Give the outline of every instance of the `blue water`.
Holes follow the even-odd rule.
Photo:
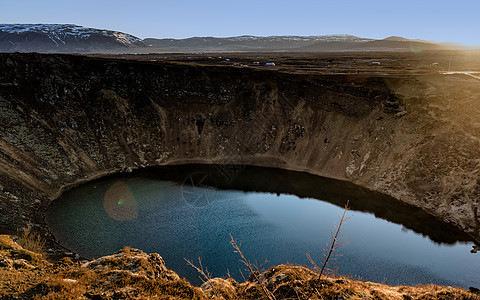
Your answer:
[[[230,244],[230,234],[241,243],[241,248],[245,255],[264,269],[274,265],[285,263],[310,266],[306,252],[319,262],[330,238],[330,230],[344,209],[327,202],[310,198],[300,198],[294,195],[212,189],[196,182],[193,187],[185,183],[178,183],[137,176],[125,178],[112,178],[94,182],[71,190],[52,203],[47,215],[47,221],[52,231],[61,244],[88,258],[111,254],[127,245],[148,252],[157,252],[165,259],[167,267],[196,284],[200,283],[199,274],[185,262],[184,258],[195,261],[201,256],[203,265],[215,276],[222,277],[229,273],[240,282],[249,276]],[[371,213],[349,210],[346,215],[351,216],[341,234],[349,242],[337,251],[343,256],[337,258],[338,273],[370,281],[412,285],[433,283],[467,287],[480,285],[480,255],[469,253],[473,243],[458,242],[452,245],[437,243],[400,225],[376,217]]]

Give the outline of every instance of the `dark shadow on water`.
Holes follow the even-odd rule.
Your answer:
[[[145,169],[126,174],[116,174],[86,183],[66,192],[51,204],[45,215],[46,223],[60,244],[86,258],[92,258],[108,255],[127,245],[148,252],[160,253],[171,269],[195,284],[201,284],[196,271],[185,263],[184,258],[194,259],[201,257],[214,276],[221,276],[229,270],[237,281],[242,281],[240,264],[228,241],[230,233],[244,243],[241,248],[251,260],[262,262],[267,258],[273,265],[289,262],[309,265],[304,253],[320,254],[329,237],[330,229],[348,199],[352,210],[366,213],[353,213],[352,227],[345,230],[351,244],[343,249],[339,272],[360,276],[366,280],[379,282],[387,278],[393,284],[436,284],[470,286],[477,281],[478,263],[469,251],[468,245],[455,243],[471,241],[469,237],[453,226],[440,221],[422,210],[403,203],[391,197],[376,193],[347,182],[319,177],[307,173],[239,165],[193,165],[189,164]],[[403,232],[393,222],[408,229]]]
[[[195,185],[199,184],[220,189],[226,189],[257,192],[267,192],[281,194],[291,194],[307,198],[313,198],[328,202],[343,208],[348,199],[351,210],[373,213],[376,217],[398,224],[417,233],[427,237],[437,244],[453,244],[457,242],[471,242],[472,238],[454,226],[441,221],[423,210],[400,201],[392,197],[363,188],[348,182],[316,176],[308,173],[291,171],[280,169],[238,165],[210,165],[190,164],[188,165],[181,165],[158,167],[146,169],[136,172],[138,175],[156,179],[178,182],[187,185]]]

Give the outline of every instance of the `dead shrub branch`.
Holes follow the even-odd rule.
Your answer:
[[[342,255],[334,252],[344,245],[348,244],[347,237],[340,237],[340,233],[342,229],[344,229],[347,220],[353,216],[348,216],[346,215],[349,208],[349,201],[346,202],[342,215],[338,214],[339,222],[334,224],[330,231],[331,235],[330,243],[326,244],[328,250],[324,250],[323,257],[324,257],[321,268],[316,264],[309,253],[307,253],[307,258],[313,265],[315,269],[320,270],[317,278],[314,283],[314,287],[318,286],[322,276],[327,268],[328,264],[331,259]],[[307,297],[308,298],[313,294],[313,289]]]
[[[249,269],[250,273],[254,276],[255,280],[259,283],[265,295],[271,300],[275,300],[275,297],[272,292],[270,292],[266,286],[265,282],[263,282],[259,276],[260,273],[257,267],[254,270],[254,265],[249,261],[248,261],[243,253],[240,248],[241,244],[236,241],[231,234],[229,234],[231,239],[230,243],[234,249],[234,252],[239,254],[241,258],[240,261],[241,262]]]
[[[202,281],[203,282],[209,281],[212,278],[210,273],[207,268],[204,268],[202,264],[202,260],[201,257],[198,257],[199,266],[197,266],[191,261],[185,258],[183,259],[198,272],[201,274],[201,278],[199,275],[199,277]]]

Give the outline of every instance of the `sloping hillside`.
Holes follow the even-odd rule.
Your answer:
[[[63,53],[74,52],[121,52],[133,48],[144,47],[148,46],[142,40],[134,36],[117,31],[105,30],[90,28],[69,24],[0,24],[0,52],[59,52]]]

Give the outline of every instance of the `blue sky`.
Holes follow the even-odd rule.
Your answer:
[[[400,0],[265,0],[222,1],[214,0],[138,0],[134,1],[118,0],[1,0],[0,23],[69,23],[91,27],[117,30],[132,34],[141,38],[152,37],[163,38],[167,37],[182,38],[195,36],[278,35],[317,35],[343,33],[372,38],[383,38],[393,35],[445,42],[454,42],[469,45],[480,45],[479,22],[480,0],[470,0],[444,1]]]

